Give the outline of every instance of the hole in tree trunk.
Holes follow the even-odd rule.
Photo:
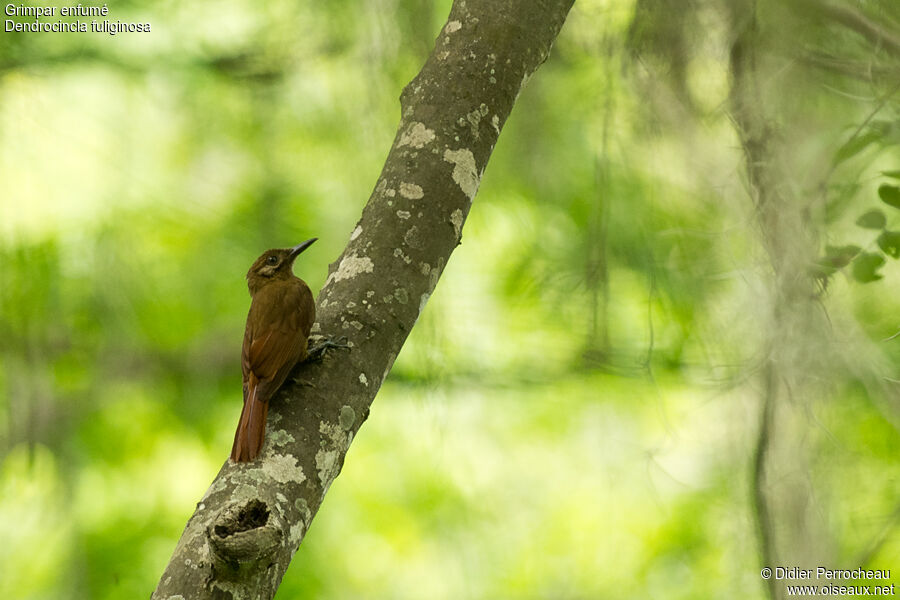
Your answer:
[[[221,538],[225,538],[240,532],[247,531],[265,526],[269,517],[269,509],[265,503],[257,499],[253,499],[239,510],[234,520],[230,520],[226,525],[215,525],[215,534]]]

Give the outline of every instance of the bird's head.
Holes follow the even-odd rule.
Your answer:
[[[257,290],[268,282],[279,279],[288,279],[293,276],[292,267],[295,258],[318,239],[314,237],[291,248],[271,249],[263,253],[252,265],[246,276],[251,295]]]

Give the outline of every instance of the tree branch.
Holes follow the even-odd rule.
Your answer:
[[[803,0],[800,4],[805,5],[816,11],[820,11],[821,15],[837,23],[854,31],[874,45],[885,49],[894,55],[900,55],[900,38],[891,29],[883,27],[870,19],[863,13],[848,5],[829,2],[816,2],[812,0]]]
[[[753,453],[753,467],[751,485],[757,527],[758,543],[761,565],[765,567],[778,564],[775,553],[775,534],[768,494],[767,477],[767,462],[775,421],[775,404],[777,400],[777,386],[775,366],[768,360],[764,370],[765,388],[761,401],[759,423],[756,441]],[[774,600],[779,597],[775,578],[769,578],[765,581],[769,597]]]
[[[900,67],[893,67],[889,65],[875,63],[871,60],[867,62],[840,58],[822,52],[808,51],[799,56],[801,61],[813,67],[865,82],[870,82],[882,80],[895,81],[900,80]]]
[[[298,366],[295,383],[286,385],[271,402],[266,443],[260,460],[247,464],[225,463],[188,522],[152,598],[272,598],[330,485],[341,469],[349,445],[368,413],[375,395],[430,296],[454,248],[460,243],[461,231],[494,145],[523,85],[546,58],[574,0],[457,0],[422,71],[403,89],[401,122],[383,170],[341,257],[333,263],[316,305],[319,320],[312,331],[348,336],[351,351],[333,353],[321,363]]]

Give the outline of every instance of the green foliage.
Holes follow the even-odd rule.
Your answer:
[[[900,232],[886,229],[889,220],[881,209],[870,209],[856,219],[855,224],[864,229],[881,231],[875,242],[883,254],[876,252],[862,252],[859,246],[851,245],[838,247],[826,246],[825,256],[818,260],[811,271],[815,276],[824,280],[849,264],[853,260],[852,276],[858,283],[869,283],[880,280],[884,277],[878,272],[885,263],[885,257],[900,258]],[[900,209],[900,187],[882,183],[878,188],[877,193],[881,201],[893,208]],[[886,177],[893,177],[894,171],[886,171],[881,174]],[[849,194],[848,200],[853,197]]]
[[[885,227],[887,220],[883,212],[877,209],[873,209],[863,214],[856,220],[856,224],[863,228],[879,230],[883,229]]]
[[[879,236],[877,240],[878,245],[884,253],[892,258],[900,258],[900,232],[892,231],[883,231]]]
[[[854,279],[861,283],[867,283],[881,279],[883,276],[876,272],[885,264],[885,258],[880,254],[875,253],[861,252],[853,261],[853,265],[852,272]]]
[[[830,246],[826,246],[825,257],[819,263],[819,267],[823,275],[830,275],[849,264],[851,260],[859,254],[861,250],[860,246],[848,245],[838,247]]]
[[[882,147],[900,144],[900,121],[875,120],[865,125],[864,129],[853,136],[835,152],[833,161],[836,165],[855,157],[864,150],[876,145]]]
[[[878,189],[878,195],[884,203],[892,207],[900,209],[900,188],[892,185],[882,184]]]
[[[462,239],[282,584],[281,598],[762,598],[747,487],[762,340],[761,248],[728,106],[731,3],[614,2],[578,1],[549,60],[521,93],[484,177]],[[193,508],[227,455],[240,408],[240,339],[249,301],[243,274],[261,250],[319,236],[296,269],[317,291],[350,233],[382,166],[398,117],[397,96],[432,48],[450,4],[404,1],[369,3],[187,3],[160,8],[144,1],[110,4],[116,18],[154,21],[150,37],[0,36],[0,179],[0,527],[0,598],[75,600],[148,596]],[[787,188],[809,201],[809,220],[821,226],[822,252],[810,272],[831,285],[873,341],[890,336],[897,324],[900,248],[897,105],[879,86],[880,107],[854,101],[882,84],[815,72],[803,55],[763,93],[796,160]],[[886,398],[862,389],[857,368],[832,368],[834,394],[798,407],[794,420],[815,419],[803,436],[816,447],[809,474],[829,491],[816,500],[825,519],[842,527],[832,546],[838,556],[853,556],[881,531],[896,503],[898,439]],[[780,3],[762,3],[761,27],[783,19],[801,44],[865,62],[876,74],[885,57],[815,21],[788,16]],[[771,56],[789,56],[787,36],[770,35]],[[888,566],[899,545],[889,536],[875,566]],[[900,346],[878,343],[890,366],[900,360]]]

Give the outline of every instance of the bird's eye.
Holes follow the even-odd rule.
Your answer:
[[[267,259],[267,263],[270,265],[276,265],[278,262],[278,257],[275,255],[270,255]]]

